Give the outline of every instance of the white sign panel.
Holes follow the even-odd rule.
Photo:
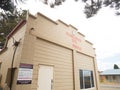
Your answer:
[[[34,65],[29,64],[25,64],[21,63],[20,66],[18,74],[17,83],[18,84],[31,84],[32,80],[33,66]]]

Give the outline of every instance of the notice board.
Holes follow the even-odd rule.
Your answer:
[[[32,80],[33,66],[32,64],[28,64],[20,63],[19,69],[18,73],[17,84],[31,84]]]

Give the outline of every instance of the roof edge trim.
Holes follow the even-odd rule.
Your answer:
[[[12,30],[8,35],[6,38],[6,40],[2,50],[1,49],[0,54],[6,50],[7,49],[7,45],[8,41],[10,38],[11,36],[12,38],[12,35],[24,25],[26,24],[26,20],[21,20]]]
[[[76,27],[70,24],[69,23],[69,27],[71,27],[75,30],[78,30]]]
[[[21,20],[13,29],[8,35],[6,38],[8,39],[19,29],[24,25],[26,24],[26,20]]]
[[[63,24],[68,27],[69,25],[63,21],[59,19],[57,21]]]

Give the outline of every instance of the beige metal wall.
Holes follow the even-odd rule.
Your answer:
[[[29,27],[28,29],[29,31],[32,27],[33,28],[35,29],[30,32],[35,35],[37,37],[39,37],[52,42],[59,44],[72,49],[82,52],[86,54],[94,57],[95,56],[95,52],[92,46],[92,43],[91,43],[86,40],[85,41],[85,36],[79,32],[79,33],[72,34],[76,31],[77,31],[77,28],[76,28],[71,25],[66,24],[63,22],[59,20],[55,22],[56,21],[53,21],[45,16],[39,13],[38,13],[36,18],[30,15],[29,18],[29,22],[31,22],[31,25],[27,26]]]
[[[35,45],[34,63],[34,67],[33,80],[33,85],[32,90],[37,90],[38,81],[37,77],[38,79],[38,71],[39,67],[37,66],[42,65],[53,66],[54,68],[54,81],[53,79],[54,85],[54,90],[73,90],[73,77],[72,73],[73,75],[72,60],[72,50],[65,48],[61,46],[59,46],[55,44],[39,39],[37,39]]]
[[[85,70],[89,70],[93,71],[94,82],[94,86],[96,86],[90,89],[91,90],[97,90],[96,83],[97,83],[96,80],[96,76],[95,72],[96,74],[94,64],[94,58],[86,55],[82,53],[76,52],[76,71],[77,69],[76,74],[77,72],[76,77],[78,83],[78,87],[76,88],[80,88],[79,74],[79,71],[80,69]]]

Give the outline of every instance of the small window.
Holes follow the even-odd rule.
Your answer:
[[[80,89],[84,89],[94,87],[93,73],[93,71],[87,70],[81,70],[79,71],[80,79]]]

